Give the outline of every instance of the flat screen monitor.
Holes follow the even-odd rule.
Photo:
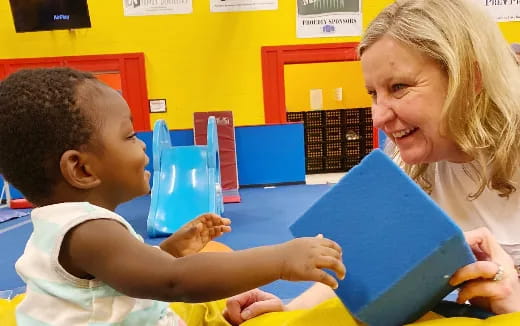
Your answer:
[[[14,21],[16,32],[48,31],[49,30],[65,29],[86,28],[91,27],[90,18],[88,9],[87,0],[10,0],[11,9]]]

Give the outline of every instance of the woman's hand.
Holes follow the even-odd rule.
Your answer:
[[[461,268],[453,275],[450,281],[450,285],[457,286],[461,285],[457,302],[462,303],[468,300],[473,304],[498,314],[510,313],[520,311],[520,284],[517,272],[512,259],[502,248],[487,228],[480,228],[465,233],[466,241],[472,249],[478,261]]]
[[[252,318],[265,313],[272,312],[284,311],[285,308],[281,300],[276,296],[258,289],[255,289],[248,291],[232,297],[227,300],[226,305],[227,306],[223,313],[225,318],[233,325],[238,325]]]

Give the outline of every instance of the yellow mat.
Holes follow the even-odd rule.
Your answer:
[[[319,325],[328,326],[358,326],[358,324],[346,310],[338,298],[334,298],[324,302],[318,306],[312,309],[273,313],[262,315],[241,325],[246,326],[306,326],[311,325],[315,326]],[[222,316],[221,312],[225,305],[225,300],[199,304],[172,303],[171,307],[186,321],[188,325],[213,326],[229,326]],[[485,320],[461,317],[453,318],[444,318],[433,313],[428,313],[412,325],[423,326],[503,326],[520,325],[520,311],[519,313],[509,314],[492,317]]]
[[[16,296],[13,300],[0,299],[0,325],[5,326],[12,326],[16,325],[15,318],[15,309],[17,304],[23,299],[24,295],[22,295],[24,294]]]
[[[243,326],[305,326],[310,325],[317,326],[321,325],[326,326],[359,326],[356,322],[346,310],[338,299],[334,298],[324,302],[313,309],[300,310],[288,312],[279,312],[262,315],[243,324]],[[225,306],[225,299],[213,302],[198,304],[174,303],[171,304],[172,309],[178,313],[186,322],[190,326],[230,326],[222,316],[222,312]],[[421,326],[502,326],[520,325],[520,311],[519,313],[509,314],[492,317],[485,320],[461,317],[453,318],[443,318],[431,312],[412,325]],[[11,300],[0,299],[0,325],[5,326],[16,326],[14,310],[17,304],[23,299],[23,295],[20,295]]]

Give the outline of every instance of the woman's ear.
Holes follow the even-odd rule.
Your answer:
[[[68,150],[63,153],[60,159],[60,166],[61,174],[68,184],[75,188],[82,189],[92,189],[99,185],[101,181],[90,166],[88,160],[88,154],[75,150]]]

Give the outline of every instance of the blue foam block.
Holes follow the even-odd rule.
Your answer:
[[[459,268],[476,260],[466,243],[462,232],[428,195],[380,150],[375,150],[365,158],[315,203],[290,228],[295,236],[314,236],[319,233],[338,242],[343,247],[343,259],[347,269],[346,278],[341,281],[337,293],[344,304],[355,317],[369,325],[378,326],[400,325],[414,321],[432,308],[453,289],[448,283],[449,277]]]

